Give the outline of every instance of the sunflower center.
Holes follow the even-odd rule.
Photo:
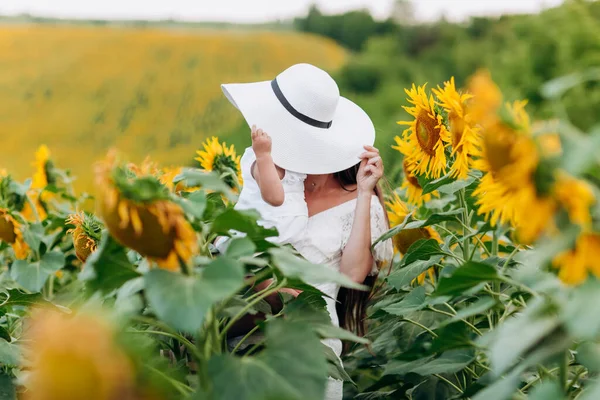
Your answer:
[[[421,188],[417,178],[416,177],[409,169],[408,162],[407,164],[406,159],[403,163],[403,168],[405,179],[412,185],[416,187]]]
[[[448,118],[449,120],[450,129],[453,149],[460,151],[459,144],[461,148],[462,146],[460,144],[465,127],[465,124],[463,119],[459,117],[455,112],[450,113]]]
[[[486,157],[493,173],[498,173],[503,168],[513,162],[511,154],[513,148],[514,140],[500,132],[493,132],[493,134],[489,133],[484,135],[483,139]]]
[[[396,247],[401,254],[405,254],[412,245],[417,241],[423,239],[428,239],[432,237],[429,231],[423,228],[418,228],[414,229],[410,229],[404,230],[400,232],[393,238],[393,242]]]
[[[423,110],[418,114],[416,121],[416,135],[420,146],[425,153],[431,156],[435,155],[434,147],[440,138],[440,134],[437,121],[436,119],[431,117],[427,111]]]

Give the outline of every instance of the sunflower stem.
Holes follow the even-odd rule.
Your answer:
[[[239,311],[227,324],[222,330],[220,334],[220,340],[223,340],[229,329],[253,307],[261,301],[270,295],[277,292],[285,286],[288,281],[284,278],[280,283],[275,285],[260,292],[260,295],[255,298]]]
[[[48,300],[52,301],[54,294],[54,280],[55,276],[54,274],[50,274],[50,276],[48,280],[48,288],[47,292]]]
[[[491,252],[492,256],[497,256],[498,252],[498,238],[497,231],[495,228],[492,233],[492,243]],[[494,328],[498,324],[500,317],[500,311],[496,310],[492,310],[492,319]],[[493,292],[497,293],[501,293],[501,281],[493,281],[492,286]],[[500,295],[494,295],[494,298],[497,303],[500,303]]]
[[[192,274],[192,270],[188,265],[182,258],[178,256],[178,259],[181,271],[184,275],[190,275]]]
[[[469,247],[468,229],[470,229],[469,224],[470,226],[470,221],[466,199],[466,191],[464,188],[460,190],[459,195],[460,202],[463,209],[463,213],[462,217],[463,221],[463,243],[462,247],[463,253],[463,260],[468,261],[470,256]]]
[[[564,351],[561,359],[559,367],[559,383],[566,396],[568,389],[568,378],[569,372],[570,354],[568,349]]]

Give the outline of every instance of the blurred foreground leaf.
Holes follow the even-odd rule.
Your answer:
[[[327,361],[321,349],[321,344],[318,338],[306,324],[291,321],[275,320],[268,324],[266,334],[266,349],[256,356],[242,358],[229,355],[214,356],[209,362],[208,374],[212,383],[214,400],[254,400],[275,399],[298,400],[323,398],[327,379]]]
[[[194,276],[187,276],[179,273],[158,269],[151,270],[144,277],[146,292],[149,303],[159,318],[178,330],[197,335],[203,323],[207,312],[215,303],[235,293],[243,284],[244,273],[242,264],[235,260],[224,257],[220,257],[212,262],[198,274]]]

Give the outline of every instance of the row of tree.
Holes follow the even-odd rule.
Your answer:
[[[540,86],[552,78],[589,71],[600,63],[600,0],[566,0],[563,5],[532,15],[507,15],[499,17],[476,17],[462,23],[453,23],[443,19],[433,23],[422,24],[391,18],[385,21],[377,21],[366,11],[354,11],[339,15],[324,15],[314,6],[306,17],[295,20],[297,29],[331,37],[354,52],[349,62],[339,73],[337,77],[342,90],[358,101],[374,119],[383,139],[389,143],[389,137],[400,130],[393,122],[402,117],[401,105],[406,105],[403,89],[414,83],[435,86],[454,75],[458,86],[464,85],[471,74],[481,68],[489,68],[494,79],[504,90],[509,100],[524,98],[529,99],[529,110],[537,117],[547,117],[553,114],[552,106],[540,94]],[[564,100],[565,111],[576,126],[587,130],[592,126],[600,109],[600,87],[597,82],[591,81],[566,93]]]

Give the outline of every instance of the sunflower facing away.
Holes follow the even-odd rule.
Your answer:
[[[196,233],[186,219],[181,207],[169,200],[168,189],[160,183],[157,177],[152,175],[138,176],[131,170],[117,163],[114,153],[110,153],[106,160],[97,164],[95,172],[97,185],[99,192],[97,204],[98,214],[103,220],[111,235],[122,244],[157,262],[160,267],[175,270],[180,266],[180,262],[187,263],[198,250]]]
[[[475,113],[481,118],[480,123],[482,130],[482,157],[474,163],[484,174],[479,185],[473,194],[477,199],[480,214],[488,216],[492,225],[499,223],[511,225],[515,228],[518,240],[524,243],[531,243],[543,234],[554,230],[554,214],[562,207],[567,211],[572,222],[580,224],[589,219],[589,210],[594,200],[592,192],[584,182],[568,177],[546,162],[557,155],[557,143],[549,145],[549,137],[541,136],[532,136],[529,118],[525,110],[526,101],[518,101],[495,110],[491,105],[498,104],[495,100],[497,88],[487,73],[476,75],[473,80],[477,83],[471,91],[474,95]],[[478,96],[486,100],[483,105],[477,105]]]
[[[225,175],[224,180],[231,188],[235,188],[242,183],[240,160],[242,156],[237,156],[233,145],[227,147],[226,142],[220,143],[217,137],[214,136],[206,140],[203,146],[203,150],[198,150],[196,159],[200,164],[202,169],[206,171],[214,171],[221,175]],[[235,176],[230,175],[232,170]]]
[[[495,100],[498,89],[487,73],[480,73],[471,80],[474,108],[474,113],[480,118],[478,122],[482,129],[482,157],[475,162],[475,166],[484,173],[479,185],[473,194],[477,199],[479,214],[483,214],[490,218],[490,222],[494,227],[497,223],[513,225],[516,229],[519,240],[525,243],[529,243],[536,239],[548,226],[555,212],[555,203],[547,193],[541,193],[536,185],[535,175],[541,159],[539,149],[531,134],[529,118],[525,110],[526,101],[518,101],[496,109],[492,107],[499,103]],[[477,104],[481,97],[483,105]]]
[[[433,228],[429,227],[410,229],[403,229],[393,237],[394,249],[402,255],[406,253],[412,244],[421,239],[434,239],[441,243],[441,237]],[[409,214],[409,210],[402,200],[394,193],[392,199],[386,203],[388,210],[388,216],[391,227],[397,226],[401,224]],[[426,277],[429,276],[431,282],[435,284],[435,269],[432,267],[418,276],[415,281],[421,286],[424,282]]]
[[[102,223],[95,217],[91,214],[82,212],[80,213],[72,214],[68,216],[66,223],[75,227],[66,232],[72,234],[74,248],[77,257],[81,262],[85,262],[90,255],[96,250],[101,238]]]
[[[450,171],[450,176],[460,179],[466,179],[468,172],[472,167],[474,159],[480,156],[481,137],[479,133],[479,128],[475,125],[467,107],[467,103],[472,97],[472,95],[458,92],[455,86],[454,78],[452,77],[449,82],[445,82],[443,88],[432,89],[438,100],[438,104],[447,112],[452,149],[451,155],[455,158]]]
[[[417,87],[413,84],[411,90],[405,90],[409,97],[408,101],[414,106],[410,107],[403,107],[414,119],[410,121],[398,121],[399,125],[408,125],[407,129],[403,132],[402,137],[395,137],[397,145],[392,147],[402,153],[412,172],[417,175],[424,175],[429,178],[438,178],[446,172],[447,162],[445,151],[446,144],[450,142],[450,135],[445,124],[441,110],[436,104],[432,95],[428,96],[424,86]]]
[[[96,314],[78,314],[74,316],[48,309],[39,309],[34,311],[28,325],[23,343],[27,344],[29,373],[26,378],[27,390],[22,397],[27,400],[45,400],[58,399],[67,400],[86,399],[93,400],[134,399],[135,375],[133,364],[126,354],[117,344],[114,326]]]

